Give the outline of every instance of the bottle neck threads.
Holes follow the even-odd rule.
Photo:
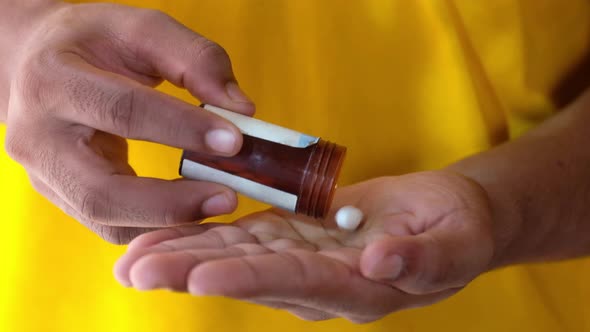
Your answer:
[[[296,213],[301,213],[316,218],[325,218],[330,208],[336,188],[337,181],[345,156],[346,148],[325,140],[320,139],[314,146],[313,150],[310,154],[309,160],[302,179],[299,197],[296,208]]]

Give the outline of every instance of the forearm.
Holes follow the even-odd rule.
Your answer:
[[[28,32],[36,18],[43,14],[47,9],[58,2],[54,0],[0,0],[0,121],[5,122],[9,95],[11,71],[14,67],[19,47],[25,40]]]
[[[493,267],[522,262],[540,261],[576,257],[590,254],[590,93],[586,92],[577,102],[522,138],[451,165],[449,168],[465,175],[480,183],[488,193],[494,217],[495,226],[496,250]]]

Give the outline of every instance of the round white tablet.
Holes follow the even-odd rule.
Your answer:
[[[336,222],[339,228],[345,230],[349,231],[353,231],[357,229],[362,220],[363,220],[364,216],[363,212],[359,209],[353,206],[345,206],[339,209],[336,214],[335,217]]]

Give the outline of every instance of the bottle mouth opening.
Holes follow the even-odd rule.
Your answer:
[[[315,218],[325,218],[329,211],[336,189],[337,181],[342,167],[346,152],[346,148],[328,141],[320,140],[315,146],[311,154],[302,184],[299,197],[296,208],[296,213],[300,213]]]

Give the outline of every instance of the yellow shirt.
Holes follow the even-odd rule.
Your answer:
[[[551,95],[561,78],[590,49],[590,4],[583,0],[497,0],[493,1],[451,0],[218,0],[212,1],[166,0],[127,0],[120,3],[159,8],[195,30],[222,44],[232,57],[239,83],[257,103],[259,118],[332,140],[350,148],[341,183],[348,184],[372,177],[436,168],[487,148],[509,136],[515,136],[549,115],[555,108]],[[455,297],[434,306],[395,314],[375,323],[359,326],[340,320],[317,323],[303,322],[283,312],[220,298],[199,298],[162,291],[142,293],[119,286],[111,275],[112,265],[125,249],[104,242],[58,210],[31,189],[24,171],[4,154],[0,154],[2,232],[0,236],[3,269],[0,275],[0,331],[282,331],[590,331],[590,262],[586,260],[547,265],[513,267],[483,275]],[[175,178],[180,151],[152,144],[132,142],[130,159],[140,175]],[[244,198],[237,212],[226,221],[264,206]],[[165,84],[160,89],[197,104],[188,94]]]

